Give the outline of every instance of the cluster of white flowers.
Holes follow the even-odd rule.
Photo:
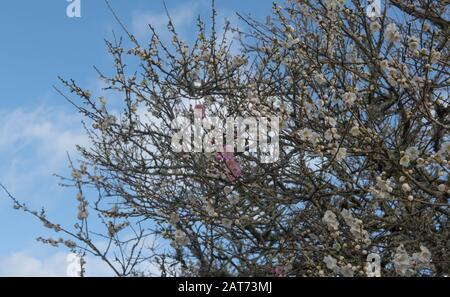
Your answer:
[[[77,246],[77,245],[74,241],[70,240],[66,240],[65,242],[64,240],[64,244],[70,249],[76,248]]]
[[[113,237],[116,234],[128,226],[129,224],[128,222],[124,222],[119,224],[115,224],[110,221],[109,223],[108,221],[108,232],[109,236]]]
[[[174,226],[178,225],[177,224],[180,220],[180,219],[179,215],[175,212],[174,212],[170,215],[169,222]]]
[[[337,259],[329,255],[323,259],[323,260],[326,265],[327,268],[337,273],[339,271],[339,267],[337,265]]]
[[[374,20],[376,21],[372,21],[370,24],[370,31],[373,33],[378,32],[381,27],[381,26],[378,20]]]
[[[325,5],[328,10],[332,11],[336,10],[344,5],[345,1],[346,0],[327,0],[326,2],[325,0]]]
[[[82,176],[81,171],[77,170],[78,169],[73,169],[71,174],[74,179],[78,181],[80,180]]]
[[[445,184],[441,184],[438,186],[438,190],[443,193],[447,192],[447,186]]]
[[[360,130],[359,125],[354,125],[350,130],[350,134],[355,137],[356,137],[360,134]]]
[[[38,237],[37,240],[45,244],[48,244],[54,247],[58,247],[60,245],[58,244],[64,243],[64,240],[61,238],[56,239],[50,238],[52,237],[46,238]]]
[[[107,217],[115,218],[119,217],[119,207],[116,205],[114,205],[109,211],[104,213]]]
[[[295,38],[292,36],[293,35],[289,33],[287,34],[288,40],[284,42],[282,42],[282,46],[287,49],[289,49],[293,46],[301,42],[299,38]]]
[[[333,127],[334,128],[327,129],[325,132],[324,136],[325,140],[329,141],[340,139],[340,135],[338,133],[337,128]]]
[[[351,92],[346,92],[343,96],[344,101],[345,105],[349,107],[353,106],[353,105],[357,99],[357,95],[355,93]]]
[[[218,214],[215,210],[211,202],[209,201],[206,203],[205,210],[209,216],[213,217],[217,217],[218,215]]]
[[[441,53],[439,51],[433,50],[432,49],[430,56],[430,62],[433,64],[438,63],[441,57]]]
[[[174,234],[174,244],[179,247],[182,246],[186,245],[188,243],[188,239],[184,232],[178,229],[177,229]]]
[[[319,140],[319,134],[315,132],[308,128],[303,128],[305,129],[302,129],[298,132],[299,136],[302,141],[306,141],[312,143],[314,146]]]
[[[389,195],[393,190],[394,185],[390,178],[385,180],[380,176],[379,175],[376,179],[377,182],[375,187],[370,187],[370,191],[374,196],[378,198],[385,199],[389,197]]]
[[[322,219],[322,220],[328,227],[331,230],[337,231],[339,226],[339,223],[336,216],[332,211],[328,210],[327,210],[324,215]]]
[[[84,197],[81,193],[78,193],[76,197],[76,198],[79,202],[78,209],[78,213],[77,218],[80,220],[86,219],[88,216],[88,212],[87,208],[88,204]]]
[[[58,224],[54,224],[47,220],[44,213],[42,211],[41,214],[39,214],[35,211],[33,211],[33,214],[37,215],[43,224],[45,228],[53,229],[57,232],[61,231],[61,226]],[[15,208],[17,209],[21,208],[19,207]]]
[[[98,99],[100,103],[100,110],[104,111],[106,107],[107,102],[105,97],[101,96]]]
[[[411,36],[408,39],[408,45],[410,49],[414,51],[417,50],[418,50],[419,46],[419,41],[417,37]]]
[[[109,115],[105,117],[105,119],[101,121],[101,123],[100,127],[102,131],[104,131],[108,130],[110,126],[115,124],[117,122],[117,118],[113,115]]]
[[[222,224],[225,228],[230,229],[232,226],[233,221],[227,218],[223,218],[221,221]]]
[[[442,143],[440,148],[438,152],[438,154],[442,159],[446,160],[449,155],[450,157],[450,141],[447,141]]]
[[[362,220],[354,218],[352,215],[351,211],[347,210],[348,209],[344,209],[341,211],[341,215],[346,223],[350,228],[350,231],[354,237],[358,240],[362,240],[367,245],[371,243],[370,237],[368,232],[367,231],[363,229],[363,224]]]
[[[335,118],[328,116],[326,116],[325,119],[326,123],[330,125],[331,127],[335,127],[337,124],[337,122]]]
[[[344,160],[347,155],[347,149],[345,148],[340,148],[338,149],[333,152],[335,155],[335,160],[339,162],[340,161]]]
[[[430,268],[431,258],[431,253],[425,246],[421,245],[420,248],[421,251],[417,253],[413,253],[412,256],[409,255],[402,244],[396,249],[396,252],[393,258],[393,262],[395,270],[399,275],[404,276],[411,276],[418,271],[426,268]]]
[[[210,52],[206,51],[202,51],[200,55],[199,55],[197,59],[199,60],[197,61],[208,62],[209,62],[211,58]]]
[[[183,56],[187,56],[189,53],[189,47],[186,45],[181,45],[180,47],[180,51]]]
[[[230,194],[233,190],[232,187],[228,186],[226,186],[225,188],[224,186],[224,191],[225,195],[226,195]]]
[[[239,195],[232,195],[229,197],[229,201],[231,205],[235,205],[239,203],[240,201],[241,200]]]
[[[316,73],[314,76],[315,81],[320,85],[322,85],[326,83],[326,80],[324,75],[319,73]]]
[[[408,167],[410,164],[410,162],[416,160],[419,156],[419,149],[418,151],[417,147],[409,147],[403,154],[402,158],[400,160],[400,165],[404,167]]]
[[[388,67],[387,70],[388,74],[387,76],[387,80],[390,84],[394,86],[398,85],[398,81],[400,77],[400,73],[398,69],[395,67]]]
[[[411,190],[411,188],[408,183],[403,183],[401,187],[404,192],[410,192]]]
[[[386,78],[389,83],[390,84],[394,86],[398,85],[400,83],[404,84],[405,86],[408,81],[411,84],[415,84],[415,83],[411,77],[409,80],[404,77],[404,74],[409,72],[405,65],[401,66],[402,65],[396,65],[396,63],[385,59],[379,62],[379,65],[382,71],[386,72],[387,75]],[[418,77],[417,76],[416,80],[420,80],[422,78]],[[399,67],[400,69],[402,71],[399,71]]]
[[[382,59],[379,63],[380,66],[383,71],[388,71],[389,69],[389,61],[385,59],[383,61]]]
[[[389,41],[395,43],[400,41],[401,36],[395,23],[391,23],[387,25],[384,34],[385,38]]]
[[[326,267],[335,273],[340,274],[345,277],[352,277],[354,276],[354,272],[357,268],[355,267],[350,264],[345,265],[341,267],[338,266],[338,260],[333,257],[329,255],[323,258],[323,260],[326,265]]]
[[[201,88],[202,86],[202,81],[198,80],[194,80],[193,85],[194,88]]]
[[[239,67],[243,65],[247,64],[248,60],[244,57],[240,56],[236,56],[236,58],[235,56],[232,63],[234,67]]]

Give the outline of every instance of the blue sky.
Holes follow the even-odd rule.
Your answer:
[[[81,0],[81,18],[68,18],[66,14],[67,0],[17,0],[2,2],[0,12],[0,36],[2,41],[0,47],[0,181],[18,198],[34,208],[45,206],[49,217],[70,226],[75,222],[76,211],[73,190],[57,186],[59,181],[53,174],[68,175],[66,152],[75,158],[74,145],[86,143],[86,138],[81,128],[80,118],[71,105],[62,98],[51,87],[58,84],[57,75],[74,79],[82,86],[98,92],[100,88],[93,65],[105,71],[111,70],[112,62],[105,50],[104,39],[111,39],[113,30],[119,35],[124,35],[112,17],[103,0]],[[65,275],[66,250],[46,247],[36,242],[35,237],[49,235],[39,222],[20,212],[13,210],[4,193],[0,193],[0,276],[11,275]],[[111,4],[129,29],[140,38],[146,38],[146,23],[151,22],[158,30],[164,30],[166,22],[162,0],[110,0]],[[186,39],[192,39],[196,16],[200,14],[209,19],[210,5],[209,0],[165,0],[176,25]],[[262,19],[270,10],[271,0],[216,0],[220,19],[227,18],[235,22],[234,12],[249,13]],[[103,275],[107,270],[98,262],[92,261],[89,273],[93,275]]]

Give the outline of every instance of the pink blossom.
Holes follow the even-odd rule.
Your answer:
[[[278,266],[274,268],[273,271],[277,277],[284,277],[285,275],[285,266]]]
[[[227,145],[224,150],[224,152],[217,152],[215,156],[216,161],[223,161],[225,164],[225,174],[227,178],[230,182],[235,182],[237,178],[241,176],[242,172],[239,164],[236,160],[234,153],[231,148],[233,148],[231,146]]]
[[[201,119],[205,118],[205,109],[203,104],[196,104],[194,107],[194,116],[197,118],[203,118]]]

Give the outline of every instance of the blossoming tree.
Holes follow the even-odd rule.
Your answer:
[[[449,33],[448,6],[441,0],[411,1],[389,0],[374,14],[368,13],[366,1],[322,0],[289,0],[280,5],[274,4],[272,14],[263,22],[239,15],[242,25],[227,24],[218,31],[215,9],[209,27],[199,18],[197,39],[191,42],[182,41],[168,16],[172,44],[165,44],[150,25],[151,41],[145,47],[125,30],[131,46],[123,46],[120,41],[106,43],[115,63],[115,75],[98,74],[108,90],[117,92],[123,100],[121,108],[111,108],[108,100],[81,88],[72,80],[61,81],[78,99],[68,98],[86,118],[85,127],[91,141],[90,147],[78,147],[82,159],[71,164],[72,176],[62,180],[78,190],[78,222],[73,230],[52,222],[45,214],[31,211],[14,198],[15,206],[35,215],[47,226],[62,235],[60,239],[40,239],[53,245],[65,244],[70,250],[82,254],[90,253],[103,259],[117,275],[148,275],[150,265],[164,275],[213,276],[226,275],[249,276],[363,276],[370,275],[395,276],[445,275],[450,272],[450,244],[448,215],[450,158],[448,77]],[[272,163],[263,163],[252,153],[205,153],[175,152],[171,151],[172,121],[179,115],[186,117],[276,117],[280,118],[279,141],[279,159]],[[377,259],[377,267],[370,266]]]

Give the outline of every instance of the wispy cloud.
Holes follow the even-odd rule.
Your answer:
[[[17,150],[28,145],[35,145],[36,152],[42,155],[54,159],[57,161],[67,152],[73,152],[76,143],[87,144],[87,138],[80,130],[80,119],[78,114],[59,111],[54,108],[47,108],[43,107],[33,110],[16,109],[10,112],[6,112],[0,113],[0,150],[15,148]]]
[[[66,153],[75,154],[75,144],[88,145],[88,138],[82,129],[79,114],[66,112],[60,109],[51,107],[41,107],[33,110],[17,109],[7,112],[0,112],[0,181],[7,185],[11,191],[20,196],[29,194],[31,189],[37,185],[47,185],[57,181],[50,178],[59,171],[67,165]]]
[[[59,252],[41,257],[34,255],[32,251],[21,251],[17,252],[14,252],[8,255],[0,257],[0,276],[19,277],[63,277],[67,276],[67,269],[69,262],[67,257],[68,253]],[[113,276],[112,272],[106,264],[99,259],[92,257],[87,257],[86,262],[86,276]]]
[[[44,259],[38,259],[24,252],[15,252],[7,256],[0,258],[0,275],[7,276],[25,277],[28,276],[65,276],[65,256],[63,253],[59,253]]]

